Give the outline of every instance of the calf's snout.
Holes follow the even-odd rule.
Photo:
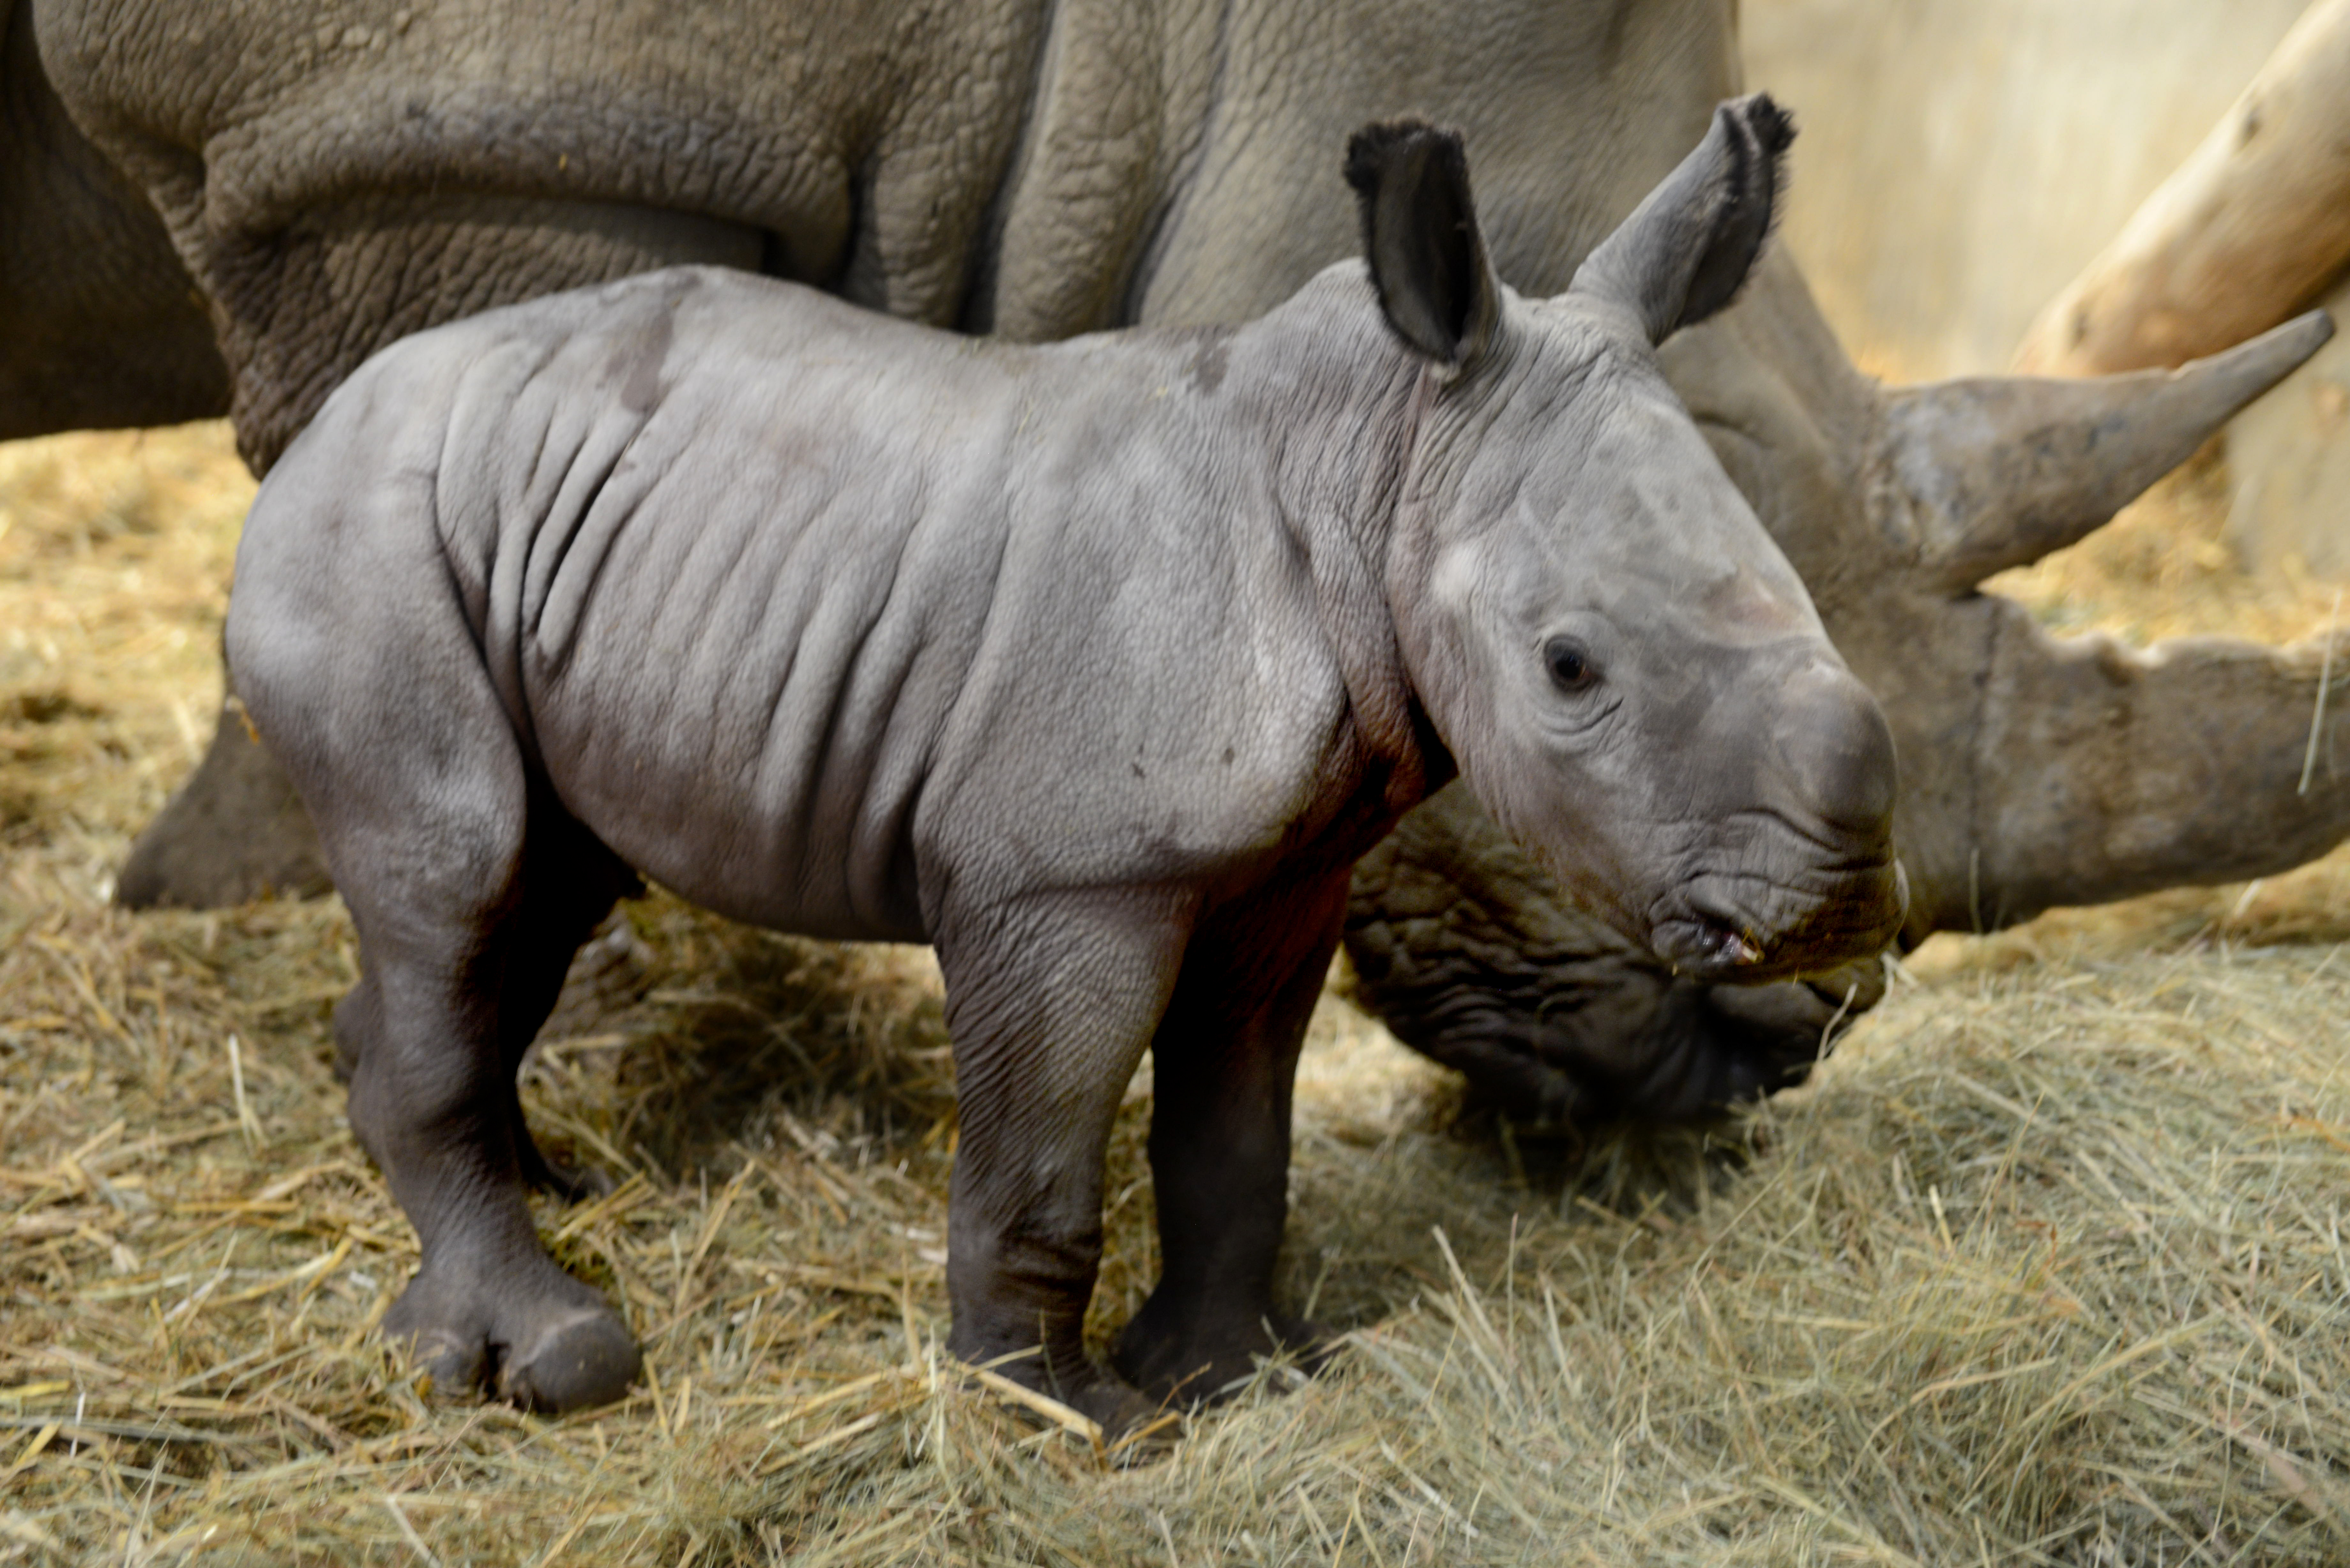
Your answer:
[[[1790,815],[1826,836],[1848,840],[1855,854],[1889,849],[1898,783],[1897,761],[1891,732],[1873,695],[1842,667],[1814,661],[1789,675],[1781,690],[1780,716],[1773,733]]]
[[[1806,650],[1778,665],[1750,670],[1757,696],[1735,711],[1761,732],[1749,732],[1753,771],[1724,770],[1727,791],[1690,857],[1688,873],[1650,914],[1650,942],[1659,956],[1700,978],[1759,981],[1813,972],[1869,955],[1890,940],[1906,914],[1908,885],[1892,849],[1898,771],[1891,732],[1873,696],[1836,661]]]

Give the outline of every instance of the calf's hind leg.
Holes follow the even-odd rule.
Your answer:
[[[542,1019],[560,981],[563,959],[531,925],[557,916],[538,907],[526,877],[510,874],[488,909],[400,895],[432,873],[422,870],[380,879],[394,884],[390,898],[367,876],[344,881],[359,931],[366,980],[338,1014],[338,1028],[359,1045],[348,1105],[351,1124],[420,1235],[421,1267],[383,1320],[386,1338],[410,1344],[414,1363],[442,1391],[485,1387],[527,1407],[559,1411],[621,1397],[641,1363],[626,1328],[597,1292],[561,1271],[541,1247],[525,1199],[525,1178],[540,1160],[521,1121],[514,1078],[517,1040],[528,1042],[520,1013],[534,1002]]]
[[[526,845],[518,877],[516,912],[504,923],[510,935],[501,946],[502,975],[483,980],[498,1000],[499,1044],[506,1064],[505,1100],[521,1175],[526,1183],[573,1201],[609,1187],[601,1174],[548,1162],[529,1132],[513,1081],[529,1047],[560,996],[574,956],[618,899],[642,893],[642,880],[540,788],[531,793]],[[336,1074],[347,1085],[353,1078],[365,1040],[382,1028],[370,972],[337,1009]]]
[[[308,655],[288,636],[291,655],[265,668],[252,701],[313,812],[359,938],[363,980],[338,1012],[337,1034],[350,1072],[349,1121],[420,1237],[421,1266],[383,1321],[386,1338],[411,1345],[414,1361],[442,1392],[484,1386],[529,1407],[560,1410],[619,1398],[641,1363],[623,1324],[596,1291],[566,1274],[540,1246],[525,1198],[528,1135],[521,1127],[514,1083],[515,1061],[556,997],[570,947],[610,902],[610,857],[532,792],[507,718],[455,628],[426,621],[409,638],[354,640]],[[594,869],[601,902],[549,868],[568,865]]]

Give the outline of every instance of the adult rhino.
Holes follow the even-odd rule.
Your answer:
[[[1127,322],[1174,325],[1245,319],[1352,249],[1351,214],[1313,172],[1353,124],[1410,108],[1466,130],[1496,271],[1529,294],[1552,295],[1740,86],[1731,0],[1565,0],[1420,5],[1002,0],[967,5],[671,4],[570,10],[503,0],[442,5],[402,0],[294,16],[281,0],[14,0],[8,80],[21,78],[28,5],[47,78],[77,127],[152,201],[172,252],[121,215],[81,223],[80,243],[127,274],[193,276],[218,323],[243,450],[264,469],[343,375],[392,337],[484,307],[677,261],[718,261],[817,282],[858,302],[937,324],[1035,339]],[[2297,789],[2318,678],[2316,653],[2197,643],[2137,658],[2043,638],[2012,605],[1972,590],[1982,574],[2075,538],[2197,443],[2306,345],[2272,343],[2184,382],[1963,383],[1885,393],[1854,371],[1783,256],[1742,303],[1669,345],[1665,371],[1814,592],[1832,636],[1884,702],[1905,763],[1898,832],[1916,890],[1910,934],[2289,867],[2350,832],[2350,790],[2334,774],[2330,711],[2309,789]],[[1811,1054],[1853,980],[1753,993],[1675,981],[1506,851],[1464,805],[1440,801],[1359,886],[1350,941],[1369,997],[1406,1039],[1485,1078],[1525,1111],[1681,1111],[1772,1083]],[[126,901],[216,902],[323,879],[286,784],[233,721],[121,877]],[[121,334],[93,319],[94,358],[120,358]],[[177,418],[213,411],[199,391],[182,391]]]

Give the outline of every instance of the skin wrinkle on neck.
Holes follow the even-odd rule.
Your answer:
[[[1367,408],[1343,398],[1298,432],[1290,428],[1297,414],[1287,377],[1268,390],[1258,427],[1272,433],[1276,522],[1305,559],[1323,635],[1344,683],[1352,726],[1364,753],[1357,766],[1388,770],[1383,797],[1397,815],[1424,796],[1430,773],[1411,717],[1419,704],[1394,635],[1392,568],[1409,474],[1424,440],[1435,395],[1432,375],[1421,361],[1388,338],[1373,314],[1367,323],[1381,343],[1378,374],[1388,385]],[[1295,382],[1308,390],[1332,382],[1308,364]],[[1308,324],[1306,341],[1318,347],[1329,336]],[[1326,424],[1344,420],[1333,440]]]

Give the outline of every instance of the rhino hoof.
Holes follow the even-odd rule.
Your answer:
[[[455,1287],[428,1272],[420,1273],[384,1318],[384,1338],[408,1346],[410,1360],[428,1397],[449,1402],[490,1392],[525,1409],[551,1415],[622,1399],[641,1368],[641,1353],[620,1321],[594,1292],[546,1263],[555,1283],[483,1282],[476,1288]]]
[[[428,1398],[446,1403],[475,1394],[482,1386],[487,1359],[485,1342],[428,1330],[416,1334],[411,1341],[409,1355],[419,1390]]]
[[[1120,1337],[1112,1361],[1119,1372],[1162,1405],[1202,1406],[1229,1396],[1234,1386],[1255,1376],[1261,1359],[1286,1354],[1299,1371],[1318,1372],[1335,1347],[1336,1334],[1310,1320],[1285,1314],[1255,1320],[1242,1329],[1222,1333],[1170,1333],[1159,1326],[1148,1304]]]
[[[1105,1445],[1118,1452],[1120,1459],[1129,1461],[1158,1457],[1170,1449],[1177,1423],[1164,1420],[1169,1412],[1164,1406],[1121,1380],[1106,1377],[1089,1388],[1075,1393],[1071,1404],[1100,1426]]]
[[[619,1320],[601,1307],[546,1326],[530,1345],[501,1364],[497,1388],[504,1397],[524,1408],[548,1414],[608,1404],[622,1398],[641,1370],[642,1353]]]

